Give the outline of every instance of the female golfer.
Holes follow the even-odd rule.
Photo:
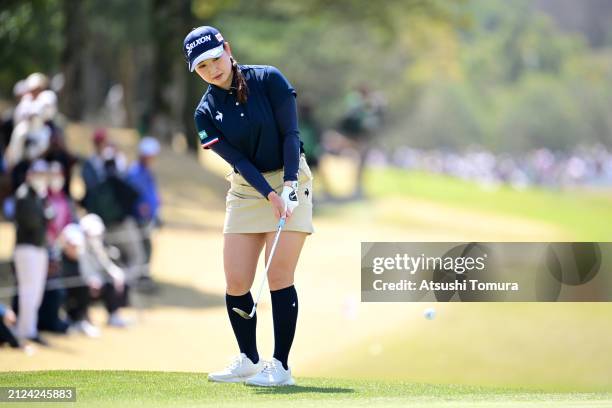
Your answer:
[[[233,167],[233,172],[226,176],[231,185],[226,197],[226,216],[224,226],[224,266],[226,282],[226,303],[228,315],[241,353],[225,370],[209,374],[209,380],[223,382],[245,382],[254,385],[271,386],[295,384],[287,362],[295,332],[298,310],[298,299],[294,283],[294,273],[300,253],[307,235],[313,233],[312,218],[312,175],[304,157],[297,124],[296,92],[279,70],[271,66],[239,65],[233,57],[230,46],[216,28],[203,26],[191,31],[184,40],[184,52],[190,71],[194,71],[209,85],[195,111],[195,121],[202,147],[213,150]],[[249,312],[254,304],[250,291],[254,279],[259,256],[265,244],[265,260],[267,264],[280,217],[287,217],[268,271],[269,287],[271,294],[275,343],[273,358],[265,362],[260,359],[256,343],[256,315],[251,319],[245,319],[231,309],[236,308]]]

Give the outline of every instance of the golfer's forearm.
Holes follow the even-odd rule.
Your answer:
[[[267,181],[255,166],[248,160],[244,159],[234,165],[238,171],[250,185],[256,189],[263,197],[267,198],[270,192],[274,191],[270,185]]]
[[[276,107],[275,114],[279,130],[283,138],[284,181],[298,181],[298,174],[300,150],[300,143],[298,126],[297,121],[297,110],[295,97],[291,94],[286,97],[283,103]]]
[[[273,189],[265,179],[261,173],[244,155],[228,142],[223,139],[219,139],[217,143],[211,145],[211,149],[225,160],[229,164],[239,172],[249,184],[257,190],[263,197],[267,198],[268,195]]]

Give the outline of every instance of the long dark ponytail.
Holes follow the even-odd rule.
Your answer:
[[[248,96],[248,87],[245,78],[240,69],[236,60],[232,57],[229,58],[232,64],[232,69],[235,87],[236,87],[237,97],[239,103],[246,103]]]

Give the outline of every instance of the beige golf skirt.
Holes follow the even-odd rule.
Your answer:
[[[276,231],[279,222],[274,215],[270,202],[265,198],[240,175],[233,171],[225,177],[231,184],[226,196],[226,213],[224,227],[224,233],[259,233]],[[304,155],[301,154],[299,163],[298,182],[298,195],[299,205],[294,210],[292,215],[282,230],[286,231],[297,231],[312,234],[314,230],[312,222],[312,193],[313,177]],[[261,173],[270,185],[278,194],[282,193],[284,170],[280,169],[272,172]]]

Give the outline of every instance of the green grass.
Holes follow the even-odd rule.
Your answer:
[[[411,172],[399,169],[369,169],[366,174],[366,188],[369,195],[379,198],[392,196],[420,198],[456,207],[465,208],[496,214],[507,214],[553,224],[565,230],[577,241],[610,241],[612,237],[612,230],[609,226],[612,222],[612,192],[559,191],[531,188],[519,191],[505,186],[489,190],[478,184],[445,176],[420,172]]]
[[[439,384],[456,384],[516,388],[554,392],[612,392],[612,357],[609,351],[612,328],[609,323],[612,312],[612,303],[473,303],[465,302],[435,305],[438,312],[437,318],[429,322],[421,318],[404,325],[392,335],[372,333],[371,338],[349,345],[343,353],[339,353],[319,369],[321,376],[346,376],[352,378],[398,379]],[[393,307],[398,315],[408,315],[417,311],[409,305],[397,304]],[[372,353],[372,345],[377,345],[378,352]]]
[[[299,386],[272,388],[251,387],[240,384],[217,384],[207,382],[205,373],[145,372],[127,371],[41,371],[28,372],[0,373],[0,386],[63,387],[77,387],[77,403],[64,403],[63,406],[102,406],[106,407],[129,406],[155,407],[168,406],[182,407],[233,406],[274,406],[353,407],[357,406],[382,407],[498,407],[605,407],[612,403],[612,393],[549,393],[514,389],[424,384],[389,381],[344,380],[313,378],[298,378]],[[23,402],[5,405],[25,406]],[[37,403],[31,406],[43,406],[48,405]],[[48,403],[54,407],[60,404]]]

